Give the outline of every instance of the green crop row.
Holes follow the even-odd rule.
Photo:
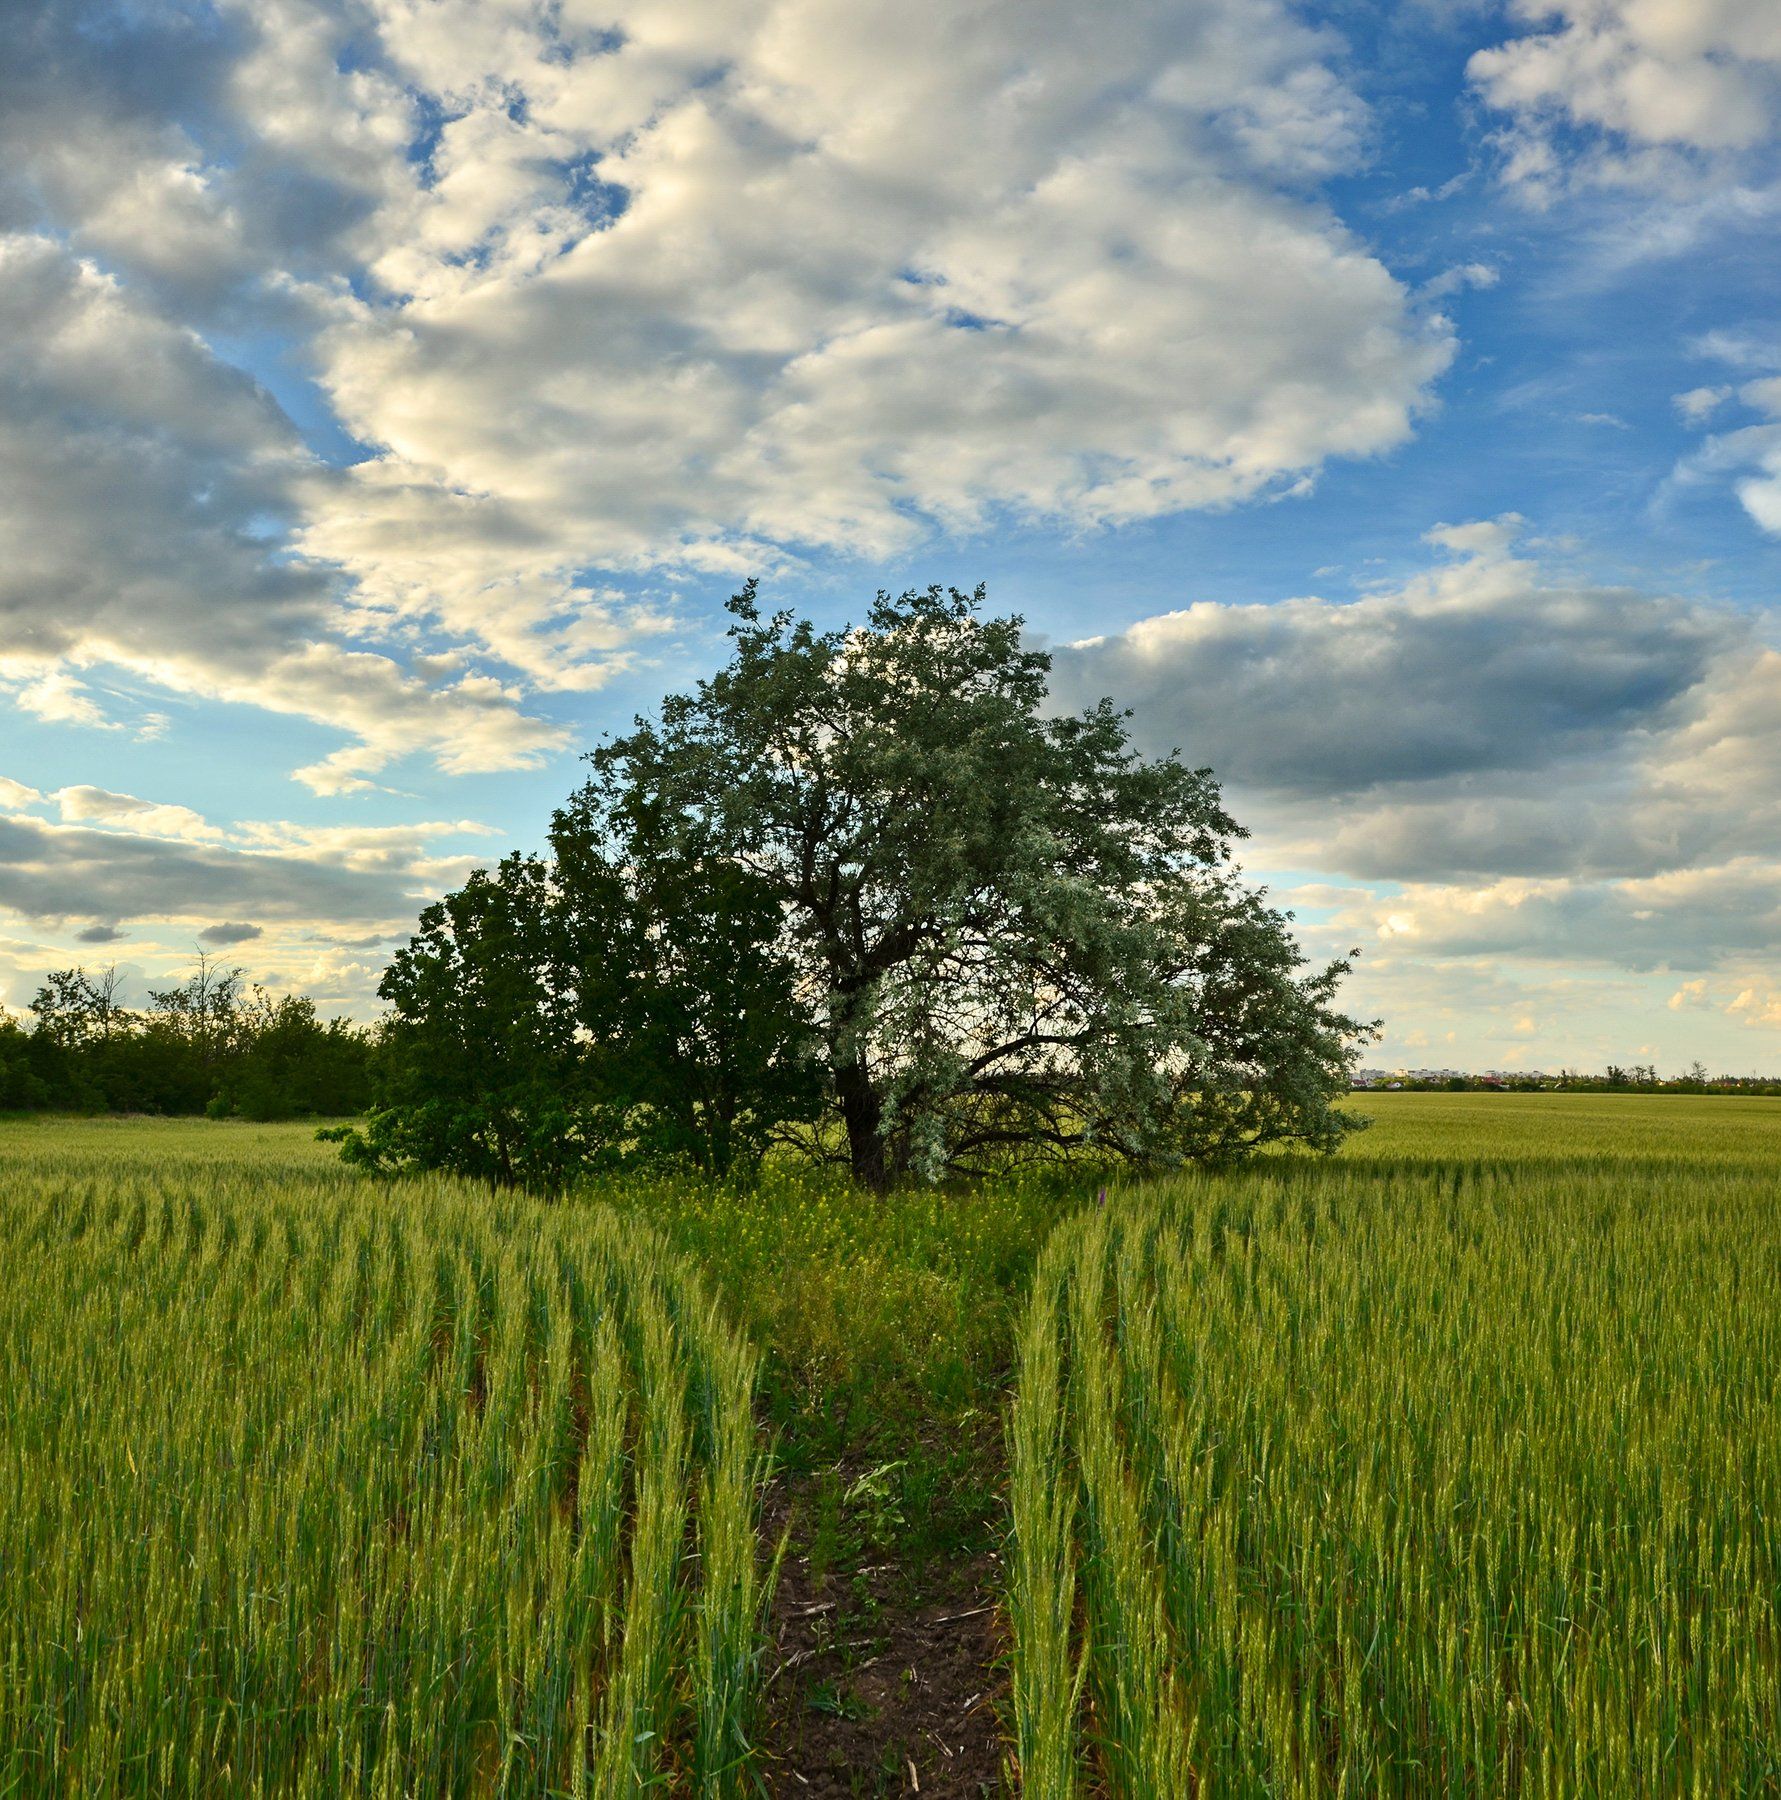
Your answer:
[[[1499,1166],[1181,1185],[1159,1199],[1119,1201],[1061,1226],[1041,1259],[1020,1342],[1010,1429],[1013,1535],[1009,1574],[1014,1732],[1024,1792],[1047,1800],[1091,1790],[1141,1800],[1183,1796],[1720,1794],[1774,1792],[1781,1779],[1781,1233],[1771,1173]]]
[[[754,1359],[697,1280],[644,1226],[605,1210],[502,1205],[442,1181],[381,1192],[331,1169],[240,1172],[221,1161],[164,1175],[129,1160],[58,1170],[49,1158],[0,1180],[0,1794],[637,1794],[663,1786],[711,1797],[747,1787],[765,1590],[756,1543],[763,1469],[753,1414]]]

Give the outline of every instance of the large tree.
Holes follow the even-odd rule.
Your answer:
[[[1286,920],[1240,878],[1231,849],[1240,836],[1209,771],[1139,755],[1111,702],[1065,717],[1048,709],[1049,658],[1025,643],[1021,619],[983,617],[982,597],[939,588],[877,598],[863,627],[823,632],[789,612],[762,614],[753,583],[731,601],[733,656],[718,673],[592,754],[593,778],[564,817],[645,819],[654,844],[683,843],[695,863],[736,869],[778,917],[780,945],[820,1036],[830,1117],[802,1134],[807,1147],[841,1153],[864,1184],[980,1170],[1013,1158],[1094,1148],[1146,1165],[1235,1158],[1273,1140],[1331,1149],[1354,1121],[1336,1108],[1365,1027],[1334,1007],[1345,960],[1308,974]]]
[[[363,1130],[338,1128],[322,1134],[344,1139],[348,1159],[387,1172],[410,1168],[445,1168],[499,1186],[527,1186],[551,1193],[561,1188],[609,1136],[583,1073],[574,1017],[563,999],[564,952],[550,869],[538,858],[514,855],[490,871],[475,870],[464,887],[424,910],[416,936],[391,961],[378,990],[389,1006],[379,1046],[376,1101]]]
[[[625,1163],[690,1164],[720,1178],[758,1162],[774,1130],[814,1117],[819,1091],[812,1022],[792,991],[796,972],[779,947],[781,915],[761,882],[727,858],[710,855],[684,827],[665,834],[629,796],[606,798],[589,790],[553,821],[550,860],[514,855],[425,911],[420,930],[385,973],[379,992],[389,1004],[380,1043],[376,1104],[363,1128],[336,1130],[349,1158],[384,1171],[442,1167],[499,1185],[555,1193],[590,1170]]]

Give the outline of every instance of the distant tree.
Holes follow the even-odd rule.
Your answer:
[[[308,1116],[340,1116],[361,1112],[369,1102],[370,1041],[343,1020],[319,1021],[314,1000],[291,993],[275,997],[257,987],[240,1013],[237,1053],[213,1104],[258,1121]]]
[[[95,1042],[108,1040],[127,1026],[128,1016],[120,1001],[121,979],[114,964],[101,971],[91,972],[82,967],[50,971],[30,1004],[38,1032],[64,1050],[80,1050]]]
[[[192,974],[176,987],[150,991],[149,1020],[166,1028],[179,1041],[188,1046],[198,1065],[209,1071],[236,1049],[245,1024],[244,1013],[247,1002],[243,971],[239,967],[221,968],[213,964],[207,953],[200,951]]]
[[[79,967],[50,972],[30,1006],[35,1025],[22,1047],[30,1084],[12,1084],[28,1106],[178,1114],[239,1111],[263,1118],[362,1111],[368,1097],[369,1040],[343,1021],[320,1022],[313,1002],[300,996],[273,997],[260,988],[248,991],[239,968],[220,968],[201,952],[191,976],[167,988],[151,990],[146,1008],[126,1007],[117,969],[91,972]]]
[[[51,1105],[80,1110],[141,1108],[132,1043],[139,1021],[121,1002],[122,980],[114,965],[96,972],[77,967],[51,971],[29,1005],[34,1018],[31,1049],[33,1070]]]
[[[48,1104],[52,1091],[37,1070],[31,1036],[10,1016],[0,1013],[0,1112],[36,1110]]]
[[[1151,1165],[1235,1158],[1280,1139],[1329,1150],[1358,1121],[1336,1109],[1365,1028],[1333,1005],[1346,960],[1307,975],[1286,920],[1240,879],[1231,857],[1240,830],[1224,811],[1210,771],[1140,756],[1110,702],[1061,718],[1047,707],[1048,657],[1025,646],[1021,620],[981,618],[981,597],[937,588],[877,599],[863,628],[823,632],[787,613],[763,616],[752,584],[731,602],[733,657],[720,673],[592,754],[591,805],[628,808],[746,873],[781,916],[781,941],[820,1033],[829,1110],[854,1175],[875,1188],[908,1174],[932,1179],[1017,1157],[1093,1148]],[[804,1141],[824,1150],[835,1138],[818,1127]]]
[[[202,951],[190,976],[172,987],[149,990],[149,1005],[139,1017],[131,1040],[116,1061],[109,1083],[110,1105],[174,1114],[203,1111],[226,1084],[233,1063],[242,1048],[247,997],[242,969],[219,967]]]

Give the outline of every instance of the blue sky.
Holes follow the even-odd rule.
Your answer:
[[[512,844],[534,844],[588,743],[721,658],[722,598],[753,572],[773,599],[839,622],[879,586],[980,582],[1054,649],[1059,705],[1115,694],[1145,744],[1213,763],[1253,835],[1246,862],[1297,915],[1312,953],[1361,946],[1353,1003],[1384,1018],[1383,1063],[1781,1067],[1781,671],[1774,602],[1781,545],[1781,318],[1776,314],[1781,18],[1765,0],[1529,0],[1295,7],[1284,0],[1172,0],[1097,16],[1064,5],[812,0],[23,0],[0,96],[0,1001],[23,1006],[46,968],[85,957],[152,979],[215,947],[260,978],[366,1015],[382,961],[428,895]]]

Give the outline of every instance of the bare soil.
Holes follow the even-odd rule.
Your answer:
[[[918,1582],[892,1564],[838,1565],[814,1576],[800,1531],[808,1518],[807,1495],[777,1483],[768,1507],[769,1542],[792,1529],[774,1604],[764,1732],[767,1792],[787,1800],[826,1796],[991,1796],[1003,1793],[1006,1676],[1002,1620],[999,1608],[1000,1557],[990,1552],[928,1571]]]

